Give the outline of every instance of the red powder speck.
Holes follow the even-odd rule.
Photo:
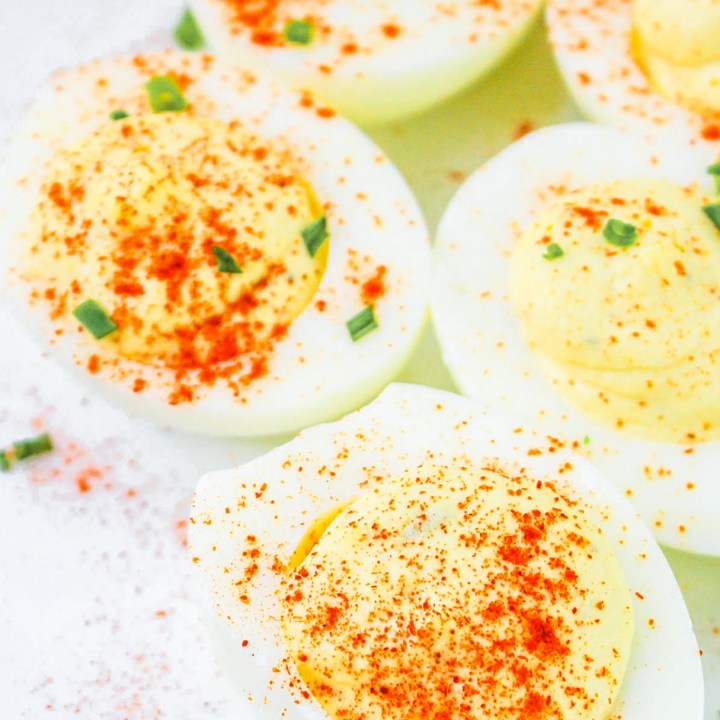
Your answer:
[[[535,125],[533,121],[529,119],[526,119],[521,121],[517,124],[513,130],[511,135],[513,140],[518,140],[531,132],[535,129]]]
[[[389,38],[396,38],[400,33],[400,27],[394,24],[386,24],[382,26],[382,30],[385,36]]]
[[[181,519],[176,521],[175,526],[175,534],[177,539],[183,547],[187,548],[188,544],[188,523],[186,519]]]
[[[372,305],[385,294],[386,290],[385,278],[387,271],[386,265],[379,265],[376,269],[375,274],[361,285],[361,296],[362,302],[366,305]]]
[[[702,130],[702,135],[704,139],[709,140],[716,140],[720,139],[720,125],[715,124],[711,124],[705,126]]]
[[[94,489],[96,482],[102,478],[103,474],[101,470],[93,465],[89,465],[78,472],[75,477],[75,483],[78,490],[82,495]]]

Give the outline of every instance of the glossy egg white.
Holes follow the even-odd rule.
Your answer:
[[[466,181],[449,205],[439,227],[436,250],[436,273],[431,302],[432,314],[445,361],[461,391],[496,412],[505,412],[524,423],[541,426],[548,432],[576,445],[630,498],[661,542],[693,552],[720,555],[720,527],[717,522],[720,492],[715,473],[720,459],[720,441],[699,443],[692,446],[635,438],[597,422],[560,397],[545,377],[537,357],[528,349],[520,322],[508,294],[509,257],[517,236],[555,195],[554,188],[574,189],[613,179],[640,177],[665,178],[683,184],[699,183],[711,190],[711,178],[704,173],[704,153],[682,153],[673,148],[648,144],[638,136],[607,127],[578,123],[538,130],[500,153]]]
[[[600,523],[620,562],[634,600],[635,634],[627,674],[612,718],[674,720],[679,717],[695,720],[702,718],[703,692],[699,653],[680,591],[656,542],[631,505],[611,483],[587,461],[503,415],[486,414],[466,398],[421,386],[395,384],[387,388],[375,402],[335,423],[307,429],[292,441],[241,467],[204,475],[196,490],[189,531],[189,551],[200,579],[210,631],[222,665],[238,689],[248,698],[248,715],[261,720],[281,717],[320,720],[328,717],[313,698],[302,699],[303,685],[290,658],[281,627],[280,576],[272,565],[287,562],[310,524],[324,512],[367,491],[390,478],[429,462],[438,465],[494,463],[509,470],[522,468],[528,478],[551,479],[564,487],[586,507],[592,521]],[[259,553],[249,561],[247,535],[254,535]],[[257,562],[257,572],[248,581],[247,563]]]
[[[632,20],[631,13],[631,0],[613,0],[606,2],[591,0],[547,0],[546,21],[553,50],[564,81],[580,109],[589,119],[625,129],[637,130],[650,137],[660,136],[680,147],[704,147],[709,164],[720,152],[720,124],[717,118],[705,118],[668,100],[656,90],[638,64],[631,51]]]
[[[413,348],[425,321],[430,271],[430,252],[426,227],[414,197],[392,163],[358,129],[332,111],[264,81],[248,71],[226,67],[210,56],[167,52],[150,55],[104,59],[54,74],[35,102],[8,149],[4,193],[6,209],[0,220],[0,249],[10,269],[3,271],[5,290],[26,323],[55,348],[57,356],[130,411],[172,427],[210,435],[255,436],[286,432],[341,415],[371,398],[400,370]],[[251,383],[238,399],[219,381],[192,402],[169,406],[168,389],[173,384],[172,371],[122,359],[122,373],[104,369],[92,376],[85,370],[89,357],[107,352],[68,314],[56,323],[28,304],[28,287],[17,279],[16,269],[26,261],[24,231],[46,163],[60,148],[73,144],[109,121],[108,113],[121,107],[132,115],[150,111],[144,85],[150,76],[173,73],[190,81],[185,93],[195,114],[229,121],[234,119],[289,154],[323,205],[331,235],[328,265],[316,295],[274,350],[268,374]],[[385,294],[376,301],[375,312],[380,328],[353,343],[345,323],[362,309],[357,282],[347,271],[354,255],[387,267]],[[144,378],[146,389],[137,393],[121,375]]]
[[[432,0],[406,0],[390,3],[379,0],[301,0],[255,3],[246,8],[232,0],[191,0],[190,5],[212,50],[228,60],[270,72],[294,87],[309,91],[360,124],[367,125],[389,122],[421,111],[453,95],[498,64],[521,39],[539,13],[542,4],[541,0],[506,0],[479,3],[468,0],[440,4]],[[314,37],[309,45],[287,45],[282,36],[287,20],[312,20],[315,29]],[[246,13],[249,19],[242,22],[241,13]]]

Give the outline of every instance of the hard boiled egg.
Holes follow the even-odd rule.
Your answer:
[[[10,145],[4,196],[9,199],[0,234],[7,269],[5,284],[18,309],[57,351],[57,355],[126,407],[168,425],[204,434],[257,435],[285,432],[345,413],[370,398],[399,371],[412,349],[425,319],[430,257],[425,224],[410,190],[387,158],[354,126],[309,98],[278,89],[246,71],[225,67],[209,55],[184,55],[169,52],[100,60],[53,75]]]
[[[560,68],[568,87],[581,109],[592,119],[624,128],[639,130],[650,135],[663,135],[679,146],[705,145],[710,156],[720,153],[720,52],[717,48],[717,38],[720,31],[720,14],[715,0],[613,0],[602,2],[591,0],[548,0],[546,13],[551,42]]]
[[[493,410],[507,412],[527,424],[539,423],[548,434],[579,447],[629,496],[662,542],[699,553],[720,554],[720,534],[716,520],[720,494],[714,470],[720,458],[717,394],[713,389],[720,339],[711,331],[717,306],[720,231],[710,216],[718,198],[712,194],[712,178],[703,172],[702,157],[648,144],[633,134],[586,124],[571,124],[538,131],[502,152],[469,178],[448,207],[438,230],[436,278],[431,307],[445,362],[461,390]]]
[[[419,0],[388,3],[381,0],[321,0],[240,2],[236,0],[193,0],[190,4],[202,30],[214,51],[233,62],[270,72],[297,88],[309,91],[361,124],[385,123],[418,112],[453,95],[498,63],[522,38],[543,4],[538,0],[504,0],[492,2],[457,1],[449,3]]]
[[[419,714],[452,718],[577,718],[588,719],[701,718],[703,701],[699,655],[681,595],[660,549],[627,500],[587,461],[516,421],[482,412],[476,405],[456,395],[419,386],[393,385],[370,405],[336,423],[308,429],[291,442],[241,467],[204,476],[197,487],[189,529],[189,549],[204,591],[211,634],[227,673],[248,699],[248,712],[258,718],[401,718]]]

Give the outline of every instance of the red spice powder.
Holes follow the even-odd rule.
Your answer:
[[[588,539],[566,528],[550,542],[550,530],[565,522],[575,501],[563,498],[549,482],[545,487],[556,494],[553,509],[524,512],[510,508],[513,525],[508,533],[490,540],[487,532],[472,529],[473,504],[465,501],[459,505],[468,515],[469,531],[460,536],[465,548],[474,549],[494,542],[499,560],[483,577],[488,586],[473,588],[449,608],[435,599],[432,591],[376,579],[378,598],[389,591],[391,596],[372,610],[366,629],[355,626],[351,569],[346,567],[326,576],[322,566],[302,566],[285,581],[284,596],[288,617],[301,616],[306,645],[296,650],[298,662],[312,662],[320,677],[334,673],[318,656],[318,650],[331,636],[342,638],[338,653],[333,654],[333,664],[340,662],[340,671],[355,678],[357,693],[369,697],[386,717],[408,716],[453,719],[475,717],[478,706],[494,717],[564,720],[563,712],[550,690],[555,677],[563,678],[562,691],[581,707],[598,701],[565,672],[565,660],[570,654],[571,623],[557,607],[558,602],[577,609],[583,601],[585,591],[575,571],[567,564],[572,555],[561,552],[555,544],[563,536],[571,546],[586,547]],[[335,716],[355,720],[365,718],[354,699],[342,700],[328,683],[309,678],[307,682],[320,704],[341,702]],[[439,549],[425,559],[412,560],[442,581],[444,573],[454,572],[445,550]],[[398,542],[395,531],[375,523],[372,538],[396,551],[405,544]],[[600,677],[610,674],[608,669],[586,657],[591,672]],[[521,495],[526,490],[520,487],[510,492]],[[494,601],[485,600],[497,588]],[[510,478],[511,487],[522,478]]]
[[[386,293],[386,285],[385,280],[388,268],[384,265],[378,265],[374,275],[363,283],[361,287],[361,299],[364,305],[373,305]]]

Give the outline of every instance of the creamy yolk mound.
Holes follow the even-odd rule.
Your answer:
[[[720,113],[720,3],[716,0],[633,0],[634,51],[639,62],[658,91],[672,101],[700,114]]]
[[[682,442],[720,438],[720,234],[701,209],[711,201],[696,191],[662,180],[636,179],[610,182],[567,193],[551,204],[521,236],[513,253],[510,280],[511,294],[530,346],[538,352],[548,374],[563,395],[606,425],[658,440]],[[628,247],[618,247],[607,241],[602,230],[610,218],[636,226],[636,241]],[[545,256],[548,245],[557,243],[565,254],[550,261]]]
[[[600,720],[608,718],[617,697],[628,661],[633,633],[631,597],[619,563],[601,530],[585,515],[584,507],[555,486],[490,468],[424,466],[414,473],[386,480],[380,487],[323,518],[301,543],[283,585],[284,630],[294,662],[313,695],[331,717],[357,720],[430,718]]]
[[[310,301],[321,280],[327,258],[327,242],[311,259],[300,233],[321,214],[312,192],[286,156],[235,122],[231,123],[180,113],[135,116],[108,124],[75,146],[58,153],[49,164],[32,221],[28,273],[39,301],[50,301],[53,317],[65,317],[87,298],[99,302],[120,329],[100,342],[116,356],[185,373],[199,370],[201,379],[211,384],[219,374],[244,384],[263,374],[274,345]],[[219,271],[214,245],[228,252],[243,271],[240,275]]]

